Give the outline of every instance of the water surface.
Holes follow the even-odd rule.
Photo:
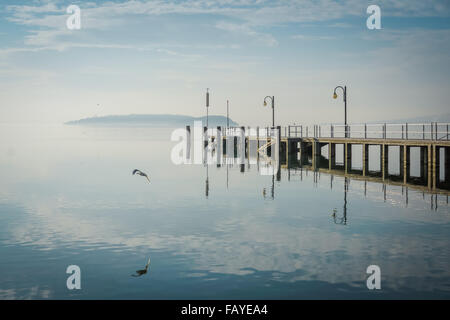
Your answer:
[[[282,169],[279,178],[260,175],[255,165],[245,166],[244,172],[237,166],[173,165],[170,159],[170,152],[175,143],[170,141],[171,129],[129,128],[94,128],[66,126],[1,125],[0,130],[0,298],[5,299],[122,299],[219,299],[388,298],[450,298],[450,213],[447,195],[432,195],[418,190],[315,173],[305,169]],[[366,268],[370,265],[379,265],[382,273],[382,290],[372,292],[366,288]],[[82,273],[82,289],[70,291],[66,286],[66,267],[78,264]],[[135,271],[143,268],[149,256],[151,260],[149,272],[141,277],[132,277]],[[150,175],[151,183],[131,173],[136,167]]]

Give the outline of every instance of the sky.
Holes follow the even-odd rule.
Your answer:
[[[450,86],[450,0],[393,0],[371,1],[349,0],[308,0],[298,1],[276,0],[216,0],[159,1],[129,0],[102,1],[48,0],[1,0],[0,5],[0,123],[56,123],[88,117],[116,114],[181,114],[200,116],[205,114],[205,90],[210,87],[211,98],[210,114],[226,115],[226,100],[230,100],[230,114],[234,121],[247,125],[270,125],[272,114],[270,108],[262,106],[265,95],[275,96],[275,121],[277,125],[308,123],[343,123],[344,115],[342,98],[332,99],[333,89],[340,84],[348,87],[348,119],[351,124],[449,113],[448,93]],[[381,8],[381,29],[369,30],[366,25],[368,6],[376,4]],[[67,7],[73,4],[79,6],[81,13],[81,30],[67,29]]]

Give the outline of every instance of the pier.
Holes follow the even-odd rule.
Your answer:
[[[277,151],[275,157],[279,166],[286,169],[302,167],[317,172],[323,172],[335,175],[341,175],[351,178],[415,188],[425,191],[448,194],[450,189],[450,152],[449,123],[410,124],[378,124],[338,125],[320,125],[306,126],[298,125],[283,127],[249,128],[251,127],[226,128],[220,127],[214,128],[214,133],[209,135],[204,127],[205,146],[211,145],[219,150],[220,154],[226,154],[227,148],[234,148],[233,154],[241,158],[241,163],[252,154],[258,158],[265,154],[271,155],[272,149]],[[420,167],[420,175],[411,176],[411,166],[412,162],[411,153],[414,148],[417,155],[415,165]],[[393,173],[389,171],[389,162],[398,162],[399,173]],[[369,164],[374,161],[380,164],[378,169],[369,168]],[[342,151],[342,161],[337,161],[337,147]],[[354,167],[354,161],[359,158],[361,167]],[[374,154],[380,158],[374,160]],[[444,178],[441,179],[441,170]],[[355,149],[361,150],[356,153]]]

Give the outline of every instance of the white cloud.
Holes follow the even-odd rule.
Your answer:
[[[269,46],[276,46],[278,43],[276,39],[272,35],[265,33],[261,33],[254,30],[249,26],[245,24],[239,24],[224,22],[223,21],[216,24],[216,28],[226,31],[247,36],[256,39],[256,42]]]
[[[257,29],[261,27],[268,27],[293,23],[334,20],[343,18],[347,16],[365,16],[368,3],[355,0],[337,1],[332,0],[312,1],[275,1],[253,0],[226,0],[214,1],[206,0],[168,1],[149,1],[129,0],[124,2],[89,3],[81,5],[82,10],[83,28],[87,30],[102,30],[126,24],[126,17],[131,15],[140,16],[158,16],[168,14],[193,15],[215,15],[230,21],[221,22],[215,26],[225,31],[239,32],[257,39],[259,43],[273,46],[278,42],[272,35]],[[54,1],[47,1],[34,5],[15,5],[7,6],[7,11],[12,14],[8,19],[15,23],[37,28],[29,31],[33,34],[26,37],[25,44],[32,45],[47,45],[64,35],[66,14],[63,6]],[[388,0],[382,0],[378,2],[382,10],[382,16],[424,17],[437,16],[450,16],[450,3],[434,0],[418,0],[410,1]],[[335,22],[335,26],[345,26],[345,22]]]

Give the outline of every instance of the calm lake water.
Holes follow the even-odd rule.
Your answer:
[[[307,170],[281,170],[280,181],[260,174],[254,165],[242,172],[239,166],[222,167],[197,165],[173,165],[170,159],[171,149],[176,143],[170,141],[171,129],[121,128],[91,128],[63,126],[0,125],[0,299],[249,299],[362,298],[366,299],[399,298],[450,298],[450,211],[447,195],[434,196],[414,189],[348,179],[348,189],[345,193],[345,179],[340,176],[319,175]],[[366,286],[366,269],[370,264],[381,267],[381,290],[368,290]],[[68,290],[66,269],[70,264],[81,267],[81,290]],[[140,277],[130,276],[143,267],[151,257],[149,272]],[[131,173],[136,167],[150,175],[151,183]]]

